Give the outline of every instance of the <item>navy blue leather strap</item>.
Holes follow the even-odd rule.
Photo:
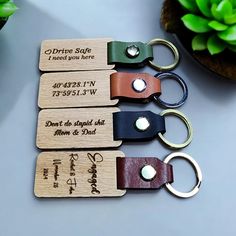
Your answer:
[[[129,111],[122,111],[124,112],[119,112],[113,113],[114,140],[134,140],[139,141],[148,140],[152,139],[157,136],[157,135],[160,131],[162,134],[165,133],[165,122],[164,117],[154,113],[150,111],[144,111],[136,112],[138,111],[133,112]],[[140,118],[146,118],[150,126],[146,129],[141,131],[136,126],[136,121]]]

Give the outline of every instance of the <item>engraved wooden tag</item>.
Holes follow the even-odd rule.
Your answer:
[[[92,151],[86,152],[44,152],[40,154],[37,161],[36,170],[34,192],[37,197],[116,197],[124,195],[126,191],[117,189],[116,157],[124,157],[123,153],[119,151]]]
[[[122,141],[114,141],[113,136],[113,117],[112,113],[120,111],[118,108],[110,107],[112,108],[89,108],[67,109],[47,109],[40,111],[38,119],[37,138],[36,144],[39,148],[44,149],[52,149],[75,148],[93,148],[112,147],[116,147],[121,145]]]
[[[110,74],[117,72],[113,70],[107,70],[105,71],[90,71],[70,72],[50,73],[46,73],[41,76],[40,83],[39,93],[38,104],[40,108],[52,108],[81,107],[104,106],[110,106],[114,105],[118,103],[118,99],[110,100]]]
[[[114,68],[114,65],[108,65],[107,50],[107,43],[113,40],[109,38],[104,39],[93,39],[79,40],[75,39],[67,40],[47,40],[43,41],[41,45],[40,60],[39,67],[41,71],[62,71],[85,70],[108,70]]]

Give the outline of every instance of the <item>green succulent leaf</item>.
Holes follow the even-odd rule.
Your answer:
[[[183,7],[191,12],[195,13],[198,12],[198,8],[196,3],[195,0],[178,0],[178,1]]]
[[[197,5],[202,14],[207,17],[212,17],[211,8],[211,4],[210,0],[196,0]]]
[[[236,6],[236,1],[234,0],[230,0],[231,3],[234,9]]]
[[[232,45],[236,45],[236,40],[234,41],[227,41],[228,44]]]
[[[7,3],[0,4],[0,17],[8,17],[14,13],[17,9],[16,5],[14,3],[10,2],[5,2]]]
[[[223,31],[227,29],[228,27],[228,26],[217,21],[213,20],[214,21],[210,21],[208,24],[211,28],[217,31]]]
[[[211,4],[215,4],[213,3],[218,4],[222,1],[220,0],[211,0]]]
[[[233,8],[231,2],[228,0],[224,0],[220,2],[217,7],[216,10],[221,16],[222,18],[227,15],[231,15],[232,13]]]
[[[192,40],[192,49],[195,51],[199,50],[203,50],[207,49],[207,42],[208,38],[207,35],[203,34],[199,34],[195,36]]]
[[[230,45],[228,45],[227,48],[232,51],[235,52],[236,52],[236,46]]]
[[[227,27],[229,28],[225,30],[226,31],[218,32],[218,34],[217,34],[219,38],[225,41],[235,41],[236,39],[236,25],[232,25],[234,26]]]
[[[0,0],[0,3],[5,3],[11,1],[9,0]]]
[[[212,29],[208,26],[209,20],[206,19],[202,17],[194,15],[195,14],[185,14],[181,19],[186,27],[192,31],[198,33],[203,33],[211,31]]]
[[[192,48],[194,51],[201,50],[208,50],[211,55],[217,54],[222,52],[227,48],[232,51],[236,52],[236,0],[177,0],[188,12],[181,19],[186,28],[196,33],[197,33],[192,40]]]
[[[214,55],[219,53],[223,51],[226,47],[225,43],[216,36],[218,35],[214,35],[210,37],[207,42],[207,48],[211,55]]]
[[[219,21],[223,20],[223,18],[219,12],[217,10],[217,6],[218,6],[215,2],[213,5],[212,3],[211,12],[212,14],[215,19]]]
[[[228,16],[228,15],[224,17],[224,22],[227,24],[232,25],[230,24],[235,24],[236,22],[236,13],[233,14]]]

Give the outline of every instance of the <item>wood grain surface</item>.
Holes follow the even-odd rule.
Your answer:
[[[34,192],[37,197],[116,197],[124,195],[126,191],[117,189],[116,157],[124,157],[123,153],[119,151],[101,151],[75,152],[69,151],[71,152],[42,152],[37,159]]]
[[[38,102],[38,106],[41,108],[59,108],[82,107],[112,106],[118,104],[118,99],[110,99],[110,74],[117,72],[113,70],[106,70],[104,71],[88,71],[70,72],[50,73],[46,73],[41,76],[40,82]]]
[[[81,148],[93,148],[116,147],[121,145],[122,141],[114,141],[113,136],[113,113],[120,110],[117,108],[111,107],[109,108],[93,108],[61,109],[49,109],[41,110],[38,117],[37,139],[36,143],[38,148],[45,149],[58,149]]]
[[[41,45],[40,58],[39,69],[42,71],[63,71],[86,70],[108,70],[114,68],[114,65],[108,65],[107,50],[107,43],[113,40],[110,38],[105,38],[103,39],[78,39],[56,40],[47,40],[43,41]]]

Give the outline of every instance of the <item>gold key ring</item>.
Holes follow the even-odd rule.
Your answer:
[[[165,185],[168,190],[174,195],[181,198],[188,198],[193,196],[198,193],[202,180],[203,179],[201,170],[197,162],[190,156],[184,153],[178,152],[168,155],[163,162],[167,164],[173,159],[175,158],[179,158],[187,160],[192,166],[194,169],[196,175],[196,179],[197,179],[195,187],[190,191],[188,192],[181,192],[172,187],[173,186],[169,183],[166,183]]]
[[[178,63],[180,58],[178,50],[172,43],[166,40],[157,38],[155,39],[153,39],[147,44],[152,46],[157,45],[163,45],[169,48],[173,54],[174,56],[174,62],[170,65],[166,66],[162,66],[157,64],[150,60],[149,63],[155,70],[160,71],[169,71],[173,69],[177,66]]]
[[[186,126],[188,133],[187,137],[184,143],[178,144],[173,143],[169,141],[164,137],[162,133],[159,132],[158,135],[161,140],[168,146],[171,148],[175,149],[179,149],[185,147],[191,143],[193,136],[193,130],[192,126],[190,122],[187,118],[182,112],[172,109],[168,109],[163,111],[159,114],[162,116],[171,115],[173,115],[179,118],[183,121]]]

